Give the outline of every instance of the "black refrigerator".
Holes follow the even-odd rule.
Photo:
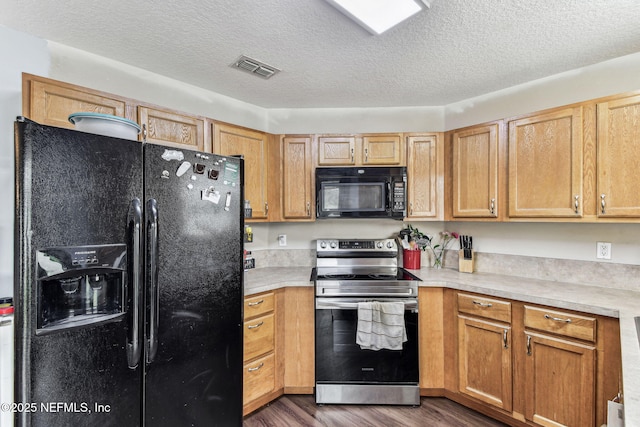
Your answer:
[[[15,409],[17,426],[238,426],[242,424],[243,164],[241,159],[45,126],[20,117],[15,122],[16,164],[15,271]]]

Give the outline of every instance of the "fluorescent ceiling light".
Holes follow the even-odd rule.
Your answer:
[[[429,3],[424,0],[325,0],[329,3],[372,33],[378,35],[419,12],[424,8],[429,8]]]

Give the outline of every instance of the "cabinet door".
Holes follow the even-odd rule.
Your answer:
[[[138,106],[139,122],[142,128],[142,133],[148,142],[180,148],[185,148],[200,151],[210,151],[210,147],[205,147],[204,124],[204,120],[196,117],[185,115],[170,111]]]
[[[543,426],[593,426],[595,421],[595,347],[549,336],[525,332],[527,342],[525,365],[525,399],[526,405],[525,418]]]
[[[439,184],[439,178],[443,176],[439,171],[438,139],[436,135],[414,136],[407,136],[407,149],[408,155],[407,178],[408,182],[407,187],[407,219],[439,219],[443,214],[439,208],[442,191]]]
[[[318,164],[322,166],[339,165],[356,165],[355,153],[355,136],[318,136]]]
[[[244,159],[245,191],[245,199],[250,201],[252,212],[252,218],[259,219],[267,219],[269,208],[267,194],[268,185],[267,181],[268,149],[267,139],[264,133],[216,123],[214,127],[214,152],[223,155],[242,155]]]
[[[243,390],[243,403],[245,405],[273,391],[275,387],[275,374],[276,368],[275,355],[272,353],[258,359],[245,364],[243,378],[244,385]]]
[[[403,148],[401,135],[397,134],[393,135],[366,135],[362,137],[362,154],[363,158],[362,163],[365,165],[401,165],[404,156],[402,154]]]
[[[458,334],[459,388],[460,392],[502,409],[509,411],[512,409],[512,372],[510,338],[510,326],[466,317],[458,315]]]
[[[582,108],[578,107],[525,118],[509,122],[509,217],[582,217]]]
[[[286,219],[301,219],[312,220],[312,213],[313,199],[311,178],[312,174],[311,148],[312,142],[311,137],[291,137],[282,138],[282,150],[283,156],[282,160],[283,174],[283,217]]]
[[[598,172],[597,179],[598,217],[640,217],[640,193],[637,188],[640,177],[640,96],[634,96],[597,104],[598,124]]]
[[[125,101],[83,88],[65,84],[58,85],[53,82],[44,82],[36,80],[30,80],[24,84],[29,90],[28,98],[23,101],[25,109],[22,113],[27,117],[41,124],[73,129],[74,125],[68,121],[68,116],[73,113],[80,112],[89,112],[113,115],[120,117],[126,117],[126,105]]]
[[[311,394],[315,385],[314,320],[315,316],[314,301],[314,289],[309,287],[289,287],[285,288],[284,319],[284,379],[285,393],[300,394]]]
[[[498,196],[498,124],[488,126],[482,126],[454,133],[452,142],[453,146],[453,217],[460,218],[468,217],[481,218],[497,218]]]

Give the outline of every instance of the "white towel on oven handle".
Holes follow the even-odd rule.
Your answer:
[[[356,335],[356,342],[362,349],[377,350],[383,349],[396,350],[402,350],[402,344],[407,341],[406,329],[404,318],[404,302],[390,302],[368,301],[366,302],[358,302],[358,319]]]

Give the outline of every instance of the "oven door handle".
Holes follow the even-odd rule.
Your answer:
[[[352,310],[358,308],[358,302],[348,301],[336,301],[330,298],[316,298],[316,309],[335,309]],[[418,308],[418,304],[417,300],[410,300],[408,301],[402,301],[404,305],[406,311],[412,311],[417,312]]]
[[[368,298],[375,297],[388,297],[395,298],[414,297],[414,293],[412,289],[408,288],[405,292],[393,292],[389,293],[377,292],[368,293],[364,292],[359,289],[354,289],[352,296],[364,297]],[[319,295],[349,296],[349,289],[345,289],[344,287],[340,289],[323,288],[319,291]]]

